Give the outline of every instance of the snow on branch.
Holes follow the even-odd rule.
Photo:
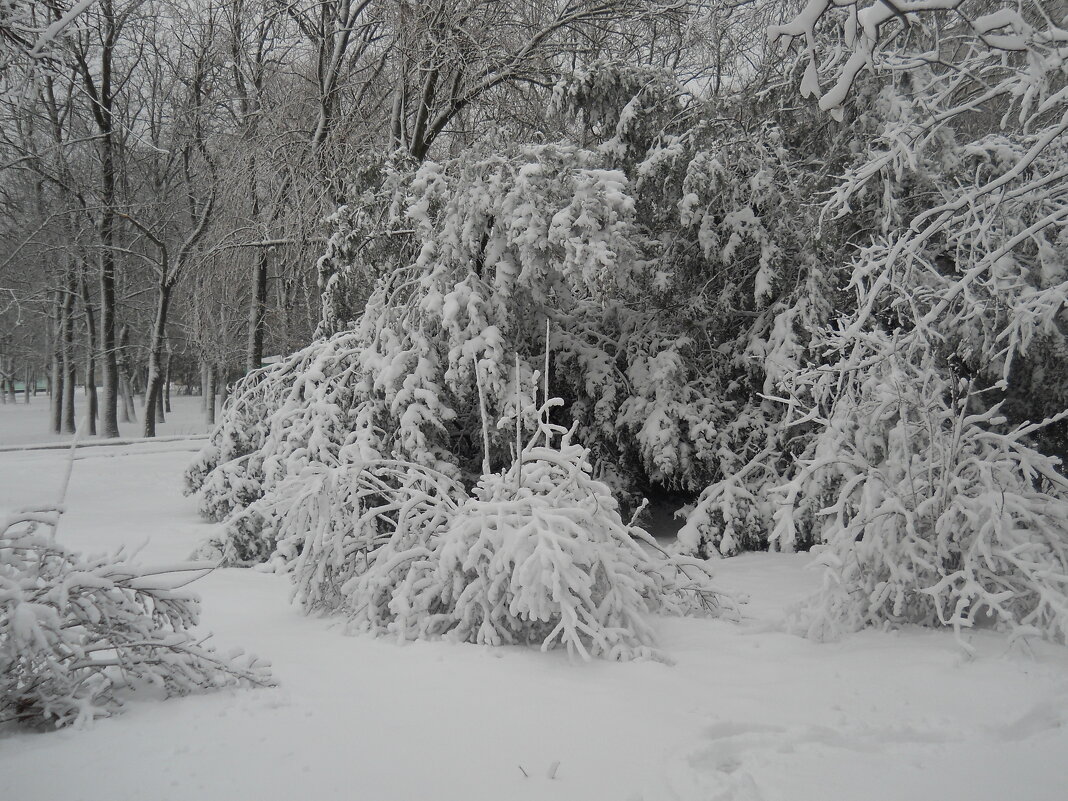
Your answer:
[[[29,55],[33,58],[40,58],[45,50],[49,46],[84,13],[94,4],[97,0],[80,0],[42,31],[29,51]]]
[[[195,563],[146,568],[131,563],[125,555],[86,557],[58,543],[53,535],[61,511],[53,508],[24,510],[0,518],[0,722],[59,726],[82,723],[120,711],[125,696],[140,688],[155,687],[172,696],[239,683],[261,686],[273,685],[267,664],[251,655],[219,652],[191,630],[199,618],[198,599],[183,587],[215,566]]]
[[[819,106],[841,121],[847,99],[864,69],[915,70],[952,59],[960,78],[1002,94],[1021,104],[1021,114],[1026,114],[1035,96],[1046,90],[1050,76],[1064,71],[1064,57],[1068,44],[1068,31],[1054,23],[1042,0],[1027,0],[973,16],[970,8],[989,9],[989,5],[959,0],[812,0],[790,22],[768,28],[769,38],[789,43],[796,38],[803,39],[809,62],[800,86],[803,96],[819,96]],[[823,21],[831,16],[837,21],[841,35],[827,49],[828,29]],[[1004,52],[1028,53],[1031,57],[1024,62],[1004,58]],[[944,92],[941,103],[954,105],[956,96],[954,92]],[[821,75],[826,70],[832,86],[821,89]]]
[[[16,58],[42,59],[46,57],[49,49],[84,14],[93,6],[96,0],[78,0],[64,11],[61,5],[50,3],[35,3],[31,0],[6,0],[0,4],[0,74]],[[45,20],[49,16],[55,18],[46,25]]]

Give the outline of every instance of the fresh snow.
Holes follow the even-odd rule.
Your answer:
[[[249,570],[220,569],[199,582],[205,626],[221,649],[240,645],[272,661],[279,688],[223,691],[161,702],[153,697],[131,700],[124,715],[82,728],[39,734],[0,728],[0,796],[23,801],[310,799],[513,801],[548,799],[602,801],[888,801],[920,799],[1063,801],[1068,775],[1068,649],[1037,642],[1009,647],[1004,636],[984,630],[970,635],[978,656],[967,659],[949,631],[867,631],[833,644],[818,644],[775,630],[785,607],[820,584],[805,554],[751,554],[717,562],[718,583],[749,598],[743,623],[700,619],[657,619],[661,645],[678,663],[570,663],[565,653],[420,642],[403,646],[367,636],[346,636],[331,620],[305,617],[290,602],[286,577]],[[89,441],[77,451],[60,539],[91,552],[141,544],[144,562],[166,563],[184,558],[217,527],[198,518],[195,501],[180,495],[180,476],[199,441],[144,442],[102,447]],[[0,509],[52,502],[65,472],[67,451],[51,448],[0,452]],[[28,407],[0,406],[0,446],[56,440],[44,434],[47,406],[40,397]],[[161,433],[196,434],[198,399],[177,397],[173,428]]]
[[[50,445],[54,446],[71,442],[72,434],[55,434],[50,431],[48,420],[48,398],[43,393],[32,399],[29,405],[23,402],[24,396],[20,390],[16,403],[0,404],[0,450],[9,450],[17,447]],[[165,414],[166,422],[157,424],[157,434],[160,438],[206,436],[208,430],[200,404],[200,398],[172,394],[172,413]],[[124,440],[141,438],[143,430],[143,408],[138,404],[138,422],[119,422],[120,435]],[[81,427],[84,410],[84,394],[79,386],[76,396],[76,421]],[[80,441],[87,443],[96,441],[109,442],[82,434]]]

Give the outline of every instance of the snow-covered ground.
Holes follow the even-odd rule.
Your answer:
[[[711,620],[660,620],[661,644],[678,663],[570,663],[564,653],[432,643],[406,645],[343,633],[329,620],[307,618],[289,604],[286,578],[247,570],[219,570],[200,582],[205,628],[215,631],[218,646],[241,645],[273,661],[278,689],[232,690],[168,701],[134,700],[123,715],[83,729],[39,734],[0,729],[0,798],[22,801],[99,801],[358,799],[369,801],[523,801],[527,799],[741,801],[887,801],[925,799],[1060,801],[1068,797],[1068,650],[1040,643],[1010,650],[997,633],[976,632],[977,659],[965,659],[949,633],[924,630],[862,633],[835,644],[817,644],[773,630],[784,606],[819,583],[803,555],[753,554],[717,564],[722,585],[751,596],[742,624]],[[146,563],[184,558],[212,529],[180,493],[180,475],[198,441],[80,447],[59,537],[92,551],[142,543]],[[51,500],[62,478],[66,451],[51,449],[0,452],[0,508]],[[33,411],[0,405],[0,447],[26,431],[46,442],[43,402]],[[196,399],[180,399],[174,419],[196,421]]]
[[[40,394],[28,404],[23,403],[23,396],[20,391],[17,403],[0,404],[0,449],[30,445],[54,445],[71,441],[72,434],[54,434],[49,427],[48,400],[46,395]],[[174,393],[172,397],[172,413],[166,415],[166,423],[157,424],[157,434],[161,437],[196,435],[206,434],[208,428],[205,422],[200,397],[184,396]],[[143,424],[143,408],[137,408],[138,422],[119,423],[122,438],[141,438]],[[84,396],[80,387],[76,395],[76,419],[81,426],[84,409]],[[93,437],[83,436],[81,441],[90,442]]]

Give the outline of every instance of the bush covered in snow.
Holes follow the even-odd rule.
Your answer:
[[[356,332],[344,332],[316,343],[274,364],[249,373],[235,384],[219,422],[206,445],[185,472],[186,492],[198,492],[201,511],[213,520],[228,520],[226,540],[217,544],[228,564],[262,563],[276,546],[275,521],[264,508],[257,512],[247,508],[288,475],[298,473],[309,464],[336,465],[341,446],[351,439],[356,420],[358,393],[354,377],[358,370],[361,340]]]
[[[1068,485],[1063,466],[1068,268],[1063,255],[1068,207],[1063,183],[1067,161],[1064,39],[1042,0],[1008,4],[850,2],[838,4],[816,0],[774,34],[805,41],[809,62],[800,88],[837,116],[864,115],[857,101],[866,84],[876,86],[886,124],[869,140],[822,209],[823,219],[847,219],[857,204],[882,195],[880,228],[885,235],[860,248],[844,264],[855,302],[834,323],[814,330],[810,355],[782,378],[778,390],[789,426],[808,433],[793,470],[770,494],[769,538],[785,546],[796,538],[804,521],[815,521],[828,570],[826,588],[801,617],[807,630],[818,636],[871,624],[910,622],[964,628],[982,621],[1064,642],[1068,631]],[[926,55],[951,43],[952,63],[927,61]],[[891,33],[900,22],[911,23],[907,37]]]
[[[309,464],[337,465],[341,448],[352,446],[362,459],[399,458],[441,471],[472,487],[483,457],[473,377],[474,362],[483,363],[487,409],[494,419],[515,420],[512,355],[518,353],[524,382],[535,371],[545,323],[549,322],[555,387],[565,402],[559,422],[577,423],[576,439],[590,449],[594,470],[626,506],[656,488],[696,491],[745,461],[754,427],[766,431],[782,410],[754,395],[767,379],[755,355],[775,346],[776,289],[795,282],[801,241],[792,225],[800,192],[779,193],[794,156],[782,146],[781,133],[766,125],[753,143],[739,143],[725,130],[699,129],[648,140],[664,84],[641,90],[643,134],[626,127],[611,148],[589,149],[559,144],[518,147],[503,153],[470,152],[443,164],[427,163],[401,177],[393,171],[391,211],[372,233],[365,212],[340,214],[329,254],[343,262],[331,274],[327,296],[351,289],[364,293],[360,316],[347,328],[238,383],[207,448],[186,476],[207,515],[224,520]],[[238,561],[261,561],[277,541],[274,519],[243,513],[232,518],[226,552]],[[412,261],[398,265],[368,264],[361,244],[406,237],[414,246],[389,251]],[[498,461],[508,454],[508,438],[492,431],[489,454]],[[352,298],[327,300],[329,309],[351,308]],[[753,339],[752,353],[737,345]]]
[[[810,635],[823,639],[866,626],[903,622],[952,626],[958,633],[979,623],[994,623],[1018,635],[1037,635],[1068,642],[1068,485],[1057,459],[1037,452],[1027,442],[1042,425],[1008,425],[997,404],[991,407],[963,381],[953,386],[931,367],[930,357],[911,360],[890,356],[867,374],[856,390],[843,396],[822,436],[822,454],[806,463],[792,484],[781,489],[780,499],[787,504],[802,495],[796,489],[817,476],[833,477],[833,501],[819,513],[825,520],[820,560],[826,567],[824,590],[798,611],[794,624]]]
[[[51,509],[13,513],[0,519],[0,722],[12,721],[28,725],[80,723],[119,711],[125,692],[151,687],[171,696],[241,682],[264,686],[272,682],[265,665],[255,658],[217,652],[191,631],[198,618],[198,600],[182,587],[206,569],[204,565],[189,564],[150,569],[133,565],[123,553],[108,557],[85,557],[58,543],[52,533],[60,513]]]
[[[543,650],[558,645],[585,659],[596,656],[618,659],[661,656],[654,646],[650,613],[722,612],[723,597],[712,588],[708,568],[699,561],[665,555],[648,534],[624,522],[609,487],[594,478],[586,449],[571,441],[569,433],[548,421],[549,410],[558,400],[541,408],[535,430],[507,471],[485,474],[470,493],[452,477],[426,466],[386,459],[361,460],[357,451],[345,447],[341,453],[342,463],[332,467],[313,465],[287,478],[252,508],[277,510],[280,541],[273,562],[292,573],[297,598],[307,611],[344,613],[355,628],[405,640],[439,637],[484,644],[539,644]]]
[[[704,610],[718,615],[723,598],[711,588],[708,569],[701,563],[665,556],[646,533],[623,522],[609,488],[592,477],[587,450],[573,442],[564,430],[544,421],[508,470],[485,475],[449,518],[433,526],[422,542],[391,541],[363,575],[350,580],[351,606],[358,626],[407,638],[439,635],[482,644],[538,643],[543,650],[558,644],[573,654],[621,659],[656,656],[648,614],[657,611],[677,614]],[[563,435],[557,446],[551,438]]]

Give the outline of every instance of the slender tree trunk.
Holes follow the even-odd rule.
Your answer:
[[[51,367],[49,385],[51,412],[51,428],[54,433],[62,433],[62,408],[63,386],[61,321],[62,317],[62,290],[56,289],[52,306]]]
[[[116,354],[116,269],[114,246],[116,242],[116,208],[118,200],[117,180],[119,176],[116,157],[116,131],[113,116],[114,88],[112,84],[113,49],[105,46],[100,53],[98,92],[89,65],[82,61],[83,75],[90,95],[94,101],[93,112],[100,135],[99,139],[101,172],[100,264],[100,351],[102,371],[101,436],[119,437],[117,408],[119,376]],[[117,17],[112,0],[102,0],[100,11],[104,21],[106,34],[110,41],[116,34]]]
[[[110,209],[106,209],[104,215],[107,221],[102,227],[106,232],[101,260],[100,282],[101,304],[101,333],[100,340],[101,352],[103,395],[101,413],[101,434],[105,437],[119,437],[117,406],[118,396],[119,374],[115,351],[116,339],[115,290],[115,265],[113,253],[110,249],[114,239],[114,220]],[[111,169],[110,161],[106,168]]]
[[[128,396],[129,390],[128,381],[125,376],[120,376],[120,400],[118,408],[118,414],[120,422],[125,423],[135,422],[131,418],[129,407]]]
[[[64,359],[64,376],[62,406],[62,429],[64,433],[76,433],[75,412],[76,366],[72,359]]]
[[[24,372],[25,377],[24,392],[24,403],[29,405],[31,394],[31,382],[34,384],[34,394],[36,391],[36,375],[30,368],[26,368]]]
[[[171,375],[172,353],[171,347],[168,341],[166,349],[164,372],[164,381],[163,408],[166,413],[172,413],[171,402]]]
[[[218,388],[219,402],[218,404],[220,412],[225,405],[228,398],[229,392],[228,371],[222,367],[218,367],[217,372],[219,385]]]
[[[269,254],[267,248],[260,248],[253,270],[252,295],[249,322],[249,333],[246,364],[246,371],[251,371],[257,369],[262,365],[268,294],[268,272]]]
[[[137,422],[136,407],[134,403],[132,390],[128,374],[123,374],[120,378],[120,415],[123,422]]]
[[[206,361],[202,361],[200,365],[200,371],[201,375],[200,379],[201,387],[201,407],[206,416],[208,406],[209,384],[210,380],[209,373],[209,367]]]
[[[89,292],[88,282],[83,270],[80,281],[81,300],[85,314],[87,341],[85,387],[88,410],[88,434],[97,435],[98,401],[96,386],[96,338],[95,317]]]
[[[288,300],[291,296],[293,279],[280,277],[275,283],[276,289],[276,307],[280,313],[281,332],[280,337],[282,345],[280,350],[287,353],[292,351],[291,345],[293,328],[292,311],[288,306]]]
[[[143,435],[147,438],[156,437],[156,422],[163,422],[162,418],[162,395],[164,375],[162,363],[166,325],[170,299],[171,287],[162,282],[158,289],[156,313],[152,331],[149,355],[148,377],[146,384],[144,424]]]
[[[246,353],[246,371],[249,372],[261,366],[263,354],[263,344],[267,302],[267,274],[269,255],[267,248],[261,248],[257,252],[252,271],[248,335],[248,341]],[[251,151],[249,167],[249,192],[252,203],[251,211],[253,220],[259,222],[260,212],[259,194],[256,179],[256,166],[255,151]],[[251,134],[251,128],[246,128],[246,137]],[[248,120],[249,108],[244,109]]]
[[[160,385],[160,389],[156,397],[156,420],[157,424],[166,422],[165,418],[164,397],[166,393],[165,385],[166,383],[166,374],[165,370],[161,374]]]
[[[215,410],[217,382],[216,369],[213,365],[209,365],[207,372],[207,385],[205,415],[206,424],[214,426],[216,417]]]
[[[63,431],[67,433],[76,433],[75,408],[75,400],[77,369],[74,360],[65,353],[64,360],[64,389],[62,401]]]
[[[75,411],[76,367],[73,356],[74,338],[72,315],[75,295],[77,288],[72,266],[68,273],[67,285],[61,308],[62,320],[61,324],[62,336],[62,368],[64,376],[64,388],[62,404],[63,431],[67,433],[76,432]]]
[[[92,435],[97,435],[98,399],[96,389],[95,358],[91,351],[86,356],[84,383],[87,423],[87,434]]]
[[[137,422],[136,407],[133,396],[133,386],[129,361],[129,331],[128,326],[124,324],[120,329],[119,336],[119,347],[117,357],[120,373],[121,417],[124,422]]]

